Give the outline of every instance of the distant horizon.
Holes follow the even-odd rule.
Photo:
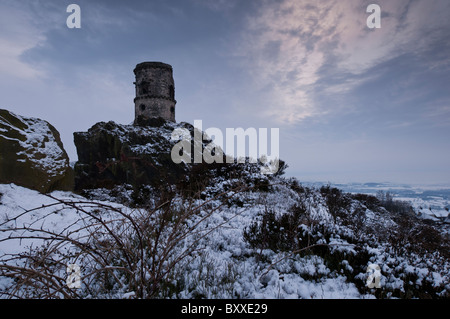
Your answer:
[[[328,185],[326,184],[335,185],[358,185],[370,187],[375,187],[367,184],[377,184],[377,186],[387,187],[391,186],[392,187],[408,187],[412,188],[431,187],[439,187],[437,189],[450,190],[450,183],[431,183],[427,184],[415,183],[389,182],[391,181],[377,182],[370,182],[372,181],[364,182],[357,182],[351,181],[347,182],[341,181],[343,182],[337,182],[322,180],[315,180],[299,179],[300,183],[311,184],[319,184]]]
[[[401,180],[393,178],[377,178],[371,177],[349,178],[344,175],[337,176],[337,174],[330,174],[328,178],[327,175],[311,174],[306,173],[300,174],[295,174],[290,173],[288,168],[285,174],[286,177],[293,177],[297,179],[301,182],[308,183],[339,184],[349,185],[350,184],[357,184],[361,185],[366,184],[386,184],[387,187],[390,183],[394,186],[429,187],[439,187],[450,188],[450,182],[442,180],[428,181],[420,180],[413,177],[409,180]]]

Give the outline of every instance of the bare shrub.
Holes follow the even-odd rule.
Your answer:
[[[0,288],[0,298],[122,298],[126,297],[143,298],[153,298],[168,294],[173,287],[171,281],[175,267],[195,256],[203,248],[198,245],[199,240],[221,225],[197,233],[198,226],[220,208],[227,199],[244,190],[242,187],[218,195],[211,199],[196,205],[193,201],[171,197],[159,202],[152,208],[127,209],[121,206],[77,199],[73,200],[62,200],[47,194],[54,202],[7,217],[0,224],[0,242],[6,242],[12,246],[18,243],[29,244],[27,250],[18,252],[6,253],[0,256],[0,279],[3,284]],[[80,265],[82,286],[77,289],[68,284],[67,267],[70,263]],[[53,214],[70,215],[74,220],[62,229],[57,229],[48,220]]]

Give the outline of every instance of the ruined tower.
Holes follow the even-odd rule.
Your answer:
[[[142,62],[144,63],[137,64],[134,72],[136,79],[134,83],[136,87],[136,96],[134,100],[135,106],[135,124],[139,116],[145,119],[159,117],[161,117],[168,121],[175,122],[175,106],[176,102],[175,97],[175,91],[172,66],[159,62]]]

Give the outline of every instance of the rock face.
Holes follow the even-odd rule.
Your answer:
[[[96,188],[104,188],[111,189],[118,185],[129,184],[135,189],[141,189],[145,184],[164,190],[175,186],[185,191],[195,192],[205,188],[210,182],[214,183],[214,177],[230,180],[239,178],[246,184],[265,184],[268,177],[261,173],[261,163],[248,163],[236,163],[233,158],[226,156],[221,148],[214,144],[210,138],[192,125],[184,122],[178,123],[166,120],[162,117],[148,118],[139,116],[136,120],[134,125],[123,125],[112,122],[100,122],[91,127],[87,132],[74,132],[74,140],[78,155],[78,162],[74,165],[75,177],[75,190],[79,191]],[[281,175],[284,168],[280,168]]]
[[[171,134],[177,128],[184,128],[193,133],[194,127],[187,123],[174,123],[160,118],[142,119],[138,121],[139,125],[123,125],[112,122],[100,122],[91,127],[87,132],[74,132],[74,140],[78,156],[78,161],[75,165],[75,189],[79,190],[83,189],[103,187],[108,188],[121,184],[130,184],[134,186],[147,185],[156,185],[166,182],[173,184],[179,180],[188,172],[189,168],[185,163],[175,164],[171,158],[171,149],[178,141],[171,141]]]
[[[0,183],[11,183],[37,190],[44,193],[56,190],[73,190],[73,172],[69,164],[69,158],[63,147],[59,133],[51,124],[46,121],[35,118],[28,118],[20,116],[6,110],[0,109]]]

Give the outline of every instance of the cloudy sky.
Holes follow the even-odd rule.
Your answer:
[[[97,122],[112,120],[126,125],[134,120],[134,66],[142,61],[161,61],[173,65],[177,101],[176,120],[188,122],[203,120],[203,128],[280,128],[280,157],[288,163],[287,175],[307,181],[351,182],[450,183],[450,0],[179,0],[69,0],[0,0],[0,107],[21,115],[46,119],[58,129],[72,161],[77,159],[73,138],[73,131],[85,131]],[[81,29],[68,29],[66,7],[73,2],[81,7]],[[381,29],[367,28],[367,5],[377,3],[381,9]]]

